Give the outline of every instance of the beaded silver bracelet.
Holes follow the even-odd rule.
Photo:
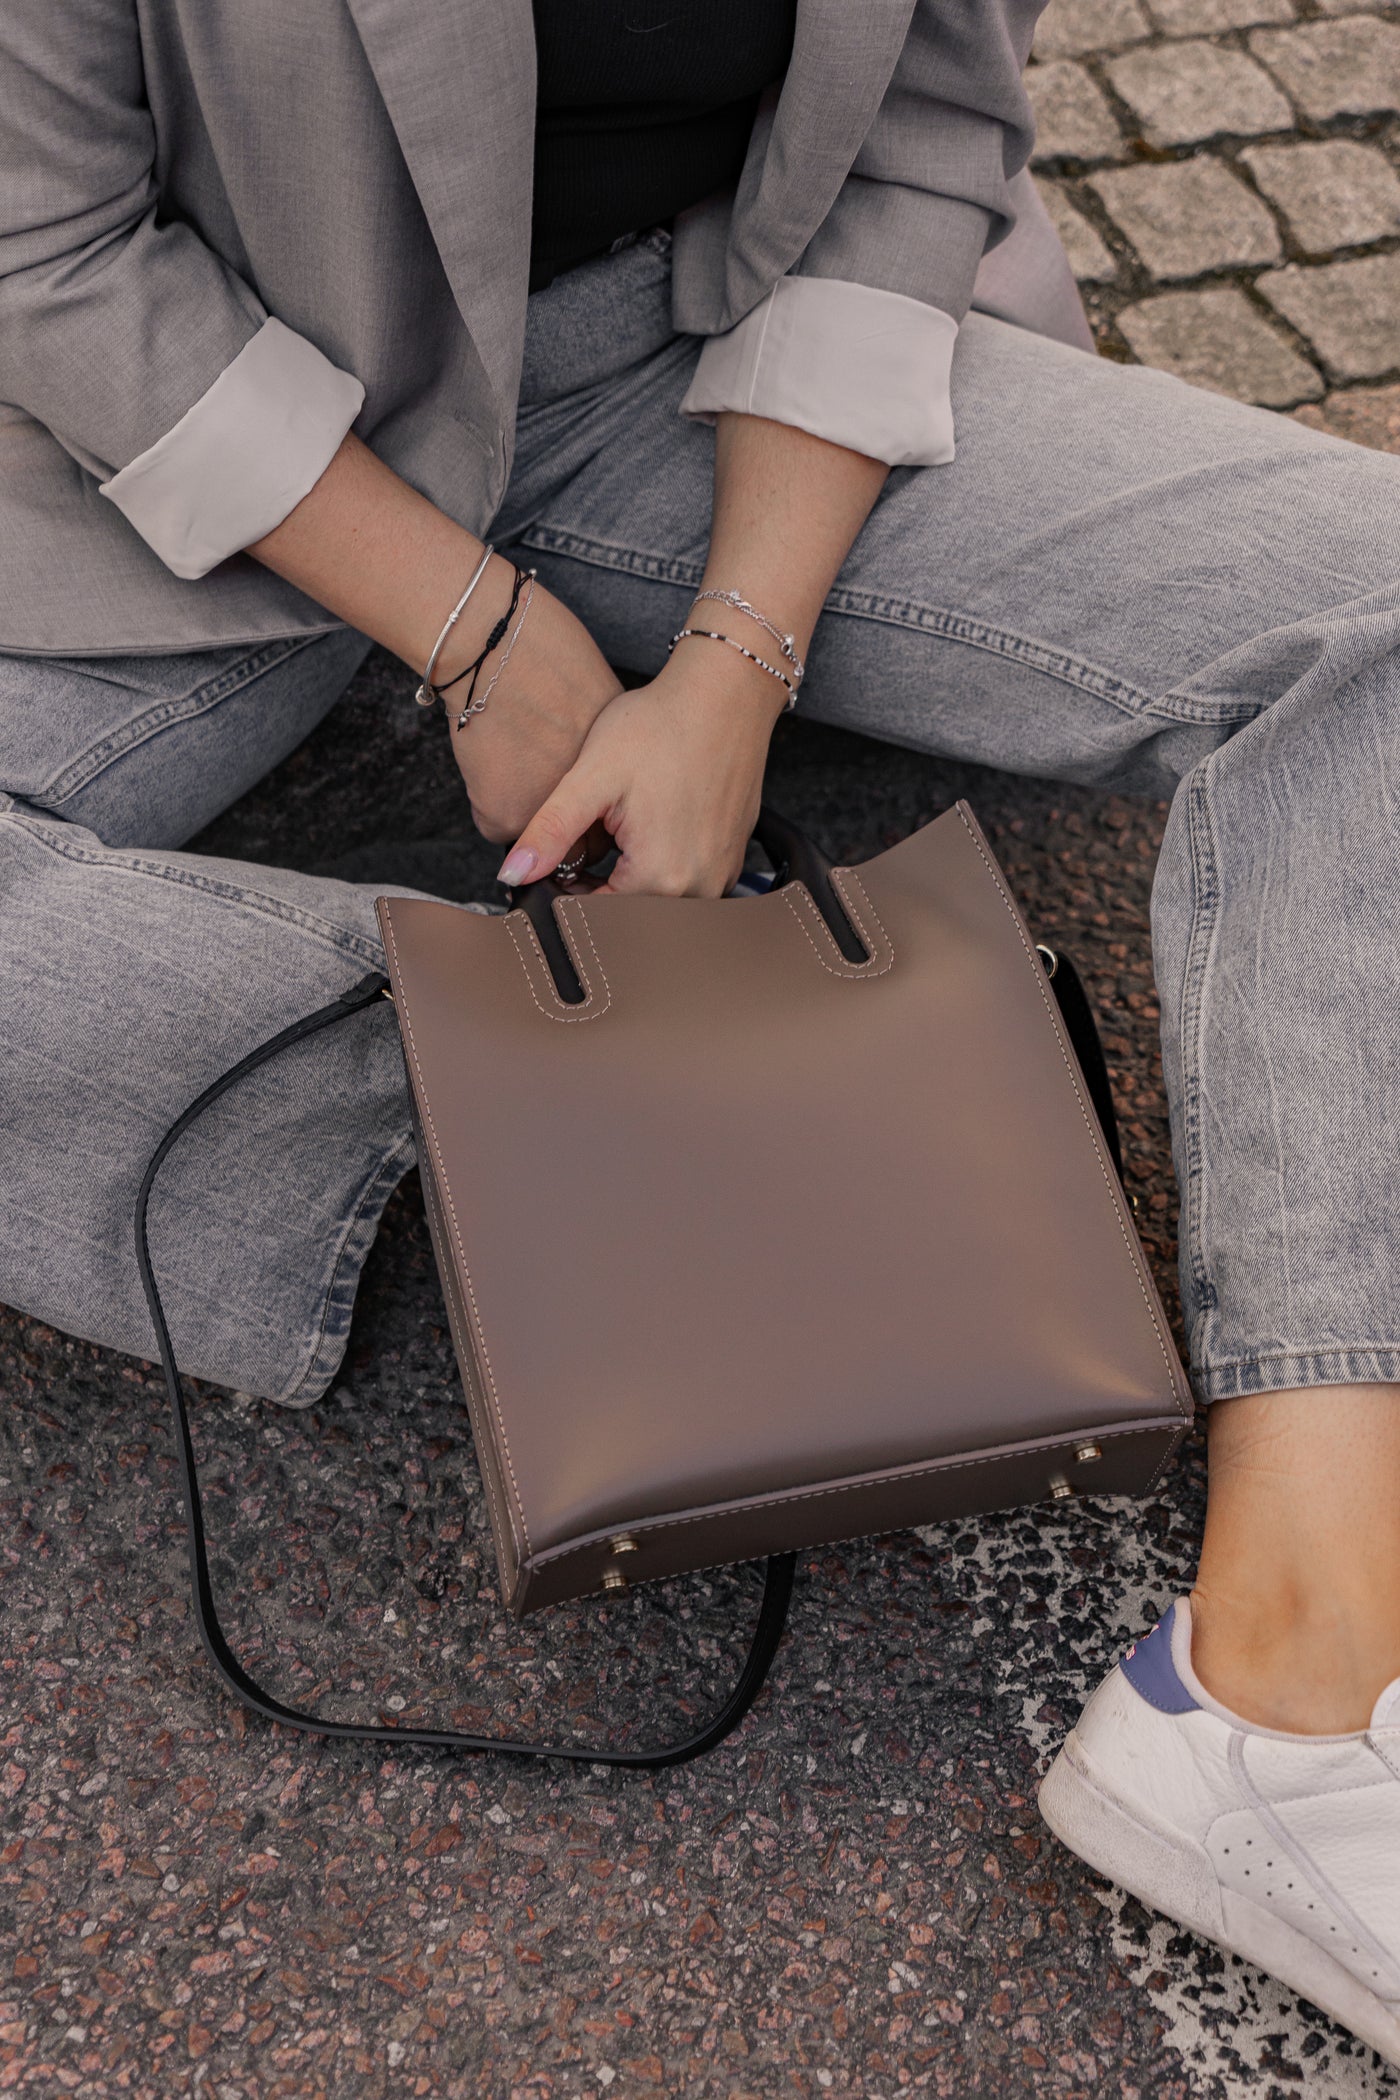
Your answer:
[[[788,694],[785,710],[791,710],[795,705],[797,694],[796,682],[783,671],[745,646],[734,638],[720,631],[701,629],[685,626],[672,637],[668,650],[668,656],[680,640],[688,638],[705,638],[723,642],[752,662],[785,687]]]
[[[480,561],[461,596],[448,616],[428,658],[422,680],[415,693],[416,703],[425,708],[431,708],[440,696],[433,682],[433,675],[440,655],[453,629],[485,573],[494,552],[492,544],[486,542]]]
[[[781,630],[735,589],[709,588],[696,594],[695,604],[707,599],[722,602],[743,613],[757,624],[778,644],[780,656],[791,666],[794,688],[801,683],[805,673],[805,665],[796,654],[794,636]]]

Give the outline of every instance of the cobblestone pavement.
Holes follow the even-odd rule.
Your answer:
[[[1378,2100],[1400,2083],[1310,2008],[1111,1891],[1051,1843],[1033,1812],[1034,1781],[1088,1686],[1188,1575],[1203,1502],[1199,1444],[1146,1507],[1090,1500],[804,1557],[792,1630],[768,1694],[738,1737],[701,1766],[653,1778],[558,1773],[313,1744],[247,1722],[216,1690],[191,1635],[163,1398],[151,1371],[0,1312],[0,2093],[165,2096],[696,2096],[696,2100],[928,2094],[1225,2100],[1232,2094]],[[1285,0],[1052,1],[1031,79],[1043,126],[1039,176],[1069,242],[1108,355],[1137,356],[1364,442],[1400,449],[1400,23],[1337,5],[1305,19]],[[230,1620],[244,1648],[294,1696],[359,1683],[379,1706],[592,1729],[599,1713],[658,1725],[718,1682],[754,1589],[744,1573],[507,1626],[480,1550],[483,1511],[414,1183],[392,1205],[368,1270],[344,1375],[325,1405],[293,1416],[204,1390],[195,1409]],[[1161,809],[919,761],[796,722],[780,725],[771,792],[840,855],[858,858],[968,793],[1037,929],[1078,954],[1102,1019],[1149,1253],[1173,1308],[1174,1214],[1145,919]],[[486,896],[492,856],[463,837],[458,787],[390,665],[375,657],[332,722],[202,841],[210,850]]]
[[[1365,441],[1388,441],[1400,393],[1400,16],[1394,8],[1362,12],[1342,0],[1104,0],[1052,0],[1040,26],[1028,82],[1038,118],[1037,179],[1067,246],[1106,354],[1147,362],[1255,404],[1302,411],[1306,420]],[[1364,402],[1338,390],[1370,388]]]

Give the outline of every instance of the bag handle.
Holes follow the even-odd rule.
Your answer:
[[[259,1684],[234,1653],[219,1621],[209,1565],[200,1486],[183,1388],[147,1241],[151,1193],[162,1164],[183,1133],[226,1091],[285,1049],[365,1009],[389,991],[388,979],[377,973],[365,977],[343,995],[275,1034],[219,1077],[196,1098],[163,1136],[145,1171],[135,1209],[136,1259],[156,1335],[170,1403],[185,1511],[194,1616],[208,1659],[230,1693],[266,1720],[325,1737],[384,1742],[639,1769],[657,1769],[688,1762],[718,1745],[740,1722],[763,1687],[782,1637],[793,1587],[796,1555],[789,1553],[769,1557],[757,1624],[740,1675],[726,1700],[697,1731],[678,1743],[625,1752],[411,1726],[333,1721],[282,1702]]]
[[[754,835],[774,866],[776,888],[793,879],[804,883],[844,959],[859,966],[869,960],[869,952],[848,916],[832,878],[834,864],[809,837],[767,803],[761,807]],[[1041,945],[1038,950],[1050,979],[1063,1024],[1076,1057],[1121,1185],[1124,1177],[1119,1130],[1110,1083],[1094,1014],[1076,967],[1066,954]],[[553,911],[554,900],[571,892],[547,878],[511,891],[512,905],[526,911],[563,1002],[581,1005],[587,997]]]
[[[833,880],[833,863],[814,842],[772,807],[763,805],[754,833],[775,868],[775,888],[794,878],[805,884],[844,958],[858,965],[869,960],[869,952],[847,914]],[[1124,1176],[1117,1118],[1097,1024],[1080,976],[1069,956],[1041,945],[1038,950],[1049,976],[1065,1030],[1078,1061],[1121,1184]]]
[[[857,964],[869,961],[869,953],[847,913],[833,881],[833,864],[814,842],[769,805],[762,806],[754,833],[775,868],[775,888],[792,879],[804,882],[844,958]],[[1095,1017],[1077,969],[1068,956],[1044,946],[1037,947],[1049,977],[1063,1024],[1080,1067],[1119,1179],[1124,1181],[1119,1131],[1109,1078]]]
[[[804,882],[844,958],[857,965],[869,961],[869,953],[845,912],[832,880],[832,863],[810,839],[776,811],[766,805],[761,809],[754,834],[775,867],[775,888],[793,879]],[[570,890],[546,877],[511,891],[512,907],[526,912],[563,1003],[581,1005],[587,996],[561,932],[553,908],[556,899],[570,895]]]

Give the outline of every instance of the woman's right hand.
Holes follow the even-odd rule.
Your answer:
[[[467,788],[473,817],[482,834],[495,844],[513,842],[573,766],[596,718],[623,687],[583,623],[537,580],[520,593],[532,592],[523,622],[518,611],[513,629],[519,635],[485,709],[456,728],[470,681],[464,679],[444,696],[455,756]],[[479,589],[482,605],[471,632],[444,661],[440,675],[449,676],[462,660],[470,660],[510,601],[510,563],[497,555]],[[485,661],[478,684],[479,694],[500,666],[506,640]]]

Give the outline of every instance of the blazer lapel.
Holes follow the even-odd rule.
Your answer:
[[[513,402],[518,376],[527,292],[535,112],[535,46],[531,0],[440,0],[428,7],[405,5],[403,0],[346,0],[397,136],[457,303],[478,354],[503,404]]]
[[[798,0],[793,55],[779,95],[757,125],[736,198],[730,233],[725,301],[735,318],[794,263],[829,211],[879,108],[907,36],[916,0]]]

